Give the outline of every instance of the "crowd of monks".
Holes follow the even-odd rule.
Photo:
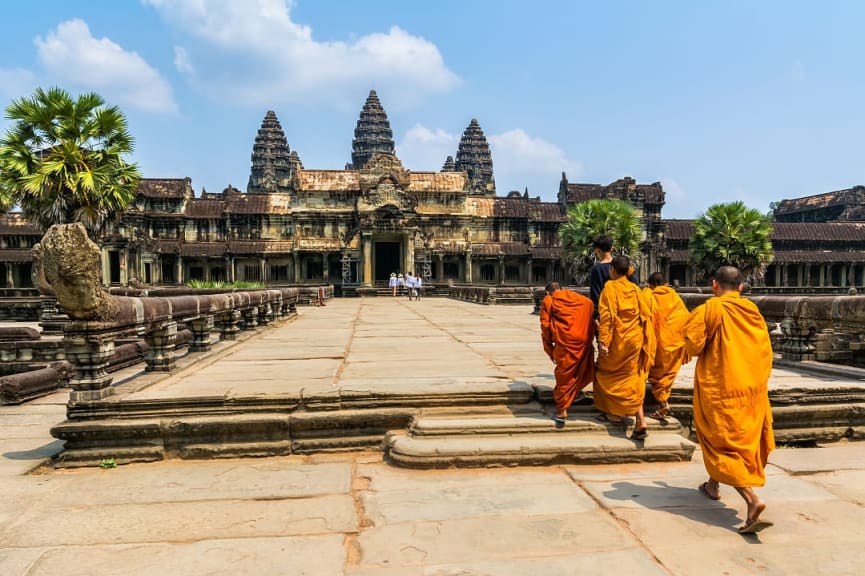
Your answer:
[[[719,267],[712,278],[714,297],[689,312],[678,293],[666,284],[661,273],[653,273],[642,290],[635,281],[627,256],[612,257],[612,244],[607,236],[594,240],[598,260],[590,276],[590,299],[551,282],[541,306],[541,332],[544,349],[555,365],[555,421],[560,428],[566,425],[569,407],[583,395],[583,389],[592,384],[593,401],[600,421],[621,424],[634,417],[632,440],[643,441],[649,434],[643,407],[647,383],[659,408],[647,417],[664,421],[670,414],[669,396],[681,365],[697,358],[694,377],[693,420],[709,479],[698,487],[701,493],[712,500],[720,500],[720,483],[734,487],[748,505],[742,533],[754,533],[772,525],[760,518],[767,505],[752,490],[765,484],[765,466],[774,442],[768,384],[773,358],[766,322],[753,302],[740,296],[741,280],[738,269],[730,266]]]

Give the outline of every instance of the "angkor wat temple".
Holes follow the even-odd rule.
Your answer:
[[[536,285],[568,278],[557,232],[570,205],[596,198],[619,198],[632,204],[640,213],[643,231],[639,268],[642,278],[659,269],[684,286],[696,280],[688,261],[687,242],[691,233],[691,221],[661,219],[666,196],[660,183],[640,184],[626,177],[607,185],[570,183],[563,172],[556,202],[544,202],[525,191],[497,195],[489,143],[476,119],[472,119],[462,136],[455,157],[447,156],[440,172],[410,171],[397,158],[391,126],[375,91],[371,91],[362,109],[354,133],[350,163],[342,170],[305,169],[297,151],[291,149],[275,112],[267,112],[253,144],[249,179],[245,193],[230,186],[220,193],[195,194],[190,179],[142,179],[135,203],[98,239],[103,251],[104,283],[125,285],[133,279],[145,284],[174,284],[197,280],[257,281],[272,285],[331,283],[349,293],[386,281],[392,272],[416,271],[432,284],[457,283],[503,285]],[[865,286],[865,188],[858,188],[778,203],[774,239],[776,259],[764,281],[769,286]],[[42,233],[16,213],[0,216],[0,286],[30,286],[31,249]]]

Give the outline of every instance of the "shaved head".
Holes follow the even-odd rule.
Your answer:
[[[611,262],[611,266],[614,271],[620,276],[627,276],[630,266],[630,262],[627,256],[620,255],[613,258]]]
[[[562,289],[561,288],[559,283],[554,281],[547,284],[545,289],[548,294],[552,294],[558,290]]]
[[[738,290],[742,280],[739,270],[735,267],[731,266],[719,266],[713,274],[713,279],[716,281],[720,288],[727,290]]]
[[[652,287],[662,286],[666,284],[664,276],[661,272],[654,272],[648,277],[647,284]]]

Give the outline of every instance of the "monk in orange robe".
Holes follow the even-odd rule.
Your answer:
[[[553,394],[556,406],[555,422],[564,426],[568,409],[580,393],[594,379],[594,374],[592,341],[594,336],[593,323],[593,305],[591,300],[573,291],[561,289],[558,283],[552,282],[545,287],[547,293],[541,305],[540,318],[542,343],[545,351],[555,365],[554,371],[556,383]]]
[[[665,284],[663,274],[656,272],[650,275],[643,293],[650,310],[657,343],[657,348],[654,363],[649,372],[648,378],[653,396],[660,406],[648,417],[663,420],[669,415],[670,407],[668,402],[672,387],[681,365],[690,361],[684,349],[684,326],[689,314],[687,308],[676,290]]]
[[[605,284],[599,300],[598,357],[595,369],[594,398],[595,407],[602,412],[601,420],[620,422],[624,416],[637,416],[632,438],[643,439],[648,435],[643,410],[646,380],[654,359],[656,348],[656,341],[649,308],[638,286],[627,278],[634,272],[626,256],[618,256],[612,259],[610,273],[612,279]]]
[[[740,296],[741,282],[738,269],[725,265],[716,271],[713,280],[714,297],[692,311],[685,326],[686,353],[699,357],[695,370],[693,404],[693,419],[709,478],[698,489],[714,501],[720,499],[720,483],[733,486],[747,503],[747,516],[740,533],[755,533],[773,524],[759,519],[767,505],[753,492],[753,487],[765,485],[765,466],[774,444],[771,409],[768,396],[768,380],[771,372],[773,355],[766,323],[755,304]]]

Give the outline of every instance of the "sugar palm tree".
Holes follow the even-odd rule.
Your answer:
[[[693,235],[689,243],[692,261],[703,279],[708,278],[718,266],[727,265],[737,266],[745,278],[761,278],[767,266],[774,258],[771,240],[773,227],[769,218],[755,209],[748,208],[742,201],[727,203],[720,203],[711,206],[697,218]]]
[[[624,201],[612,199],[596,199],[576,204],[569,209],[566,223],[562,225],[559,232],[564,252],[569,264],[571,273],[579,282],[584,282],[591,267],[595,261],[595,255],[592,245],[593,239],[600,234],[612,237],[615,253],[625,255],[633,259],[638,256],[641,231],[640,219],[635,209]]]
[[[105,223],[133,200],[140,176],[137,165],[129,163],[123,158],[133,151],[133,140],[128,131],[126,118],[117,107],[110,106],[96,93],[87,93],[74,98],[65,90],[56,88],[45,90],[38,88],[31,97],[14,100],[6,107],[6,117],[14,122],[0,141],[0,203],[8,207],[18,204],[30,221],[45,228],[58,223],[81,222],[93,233],[100,230]]]

